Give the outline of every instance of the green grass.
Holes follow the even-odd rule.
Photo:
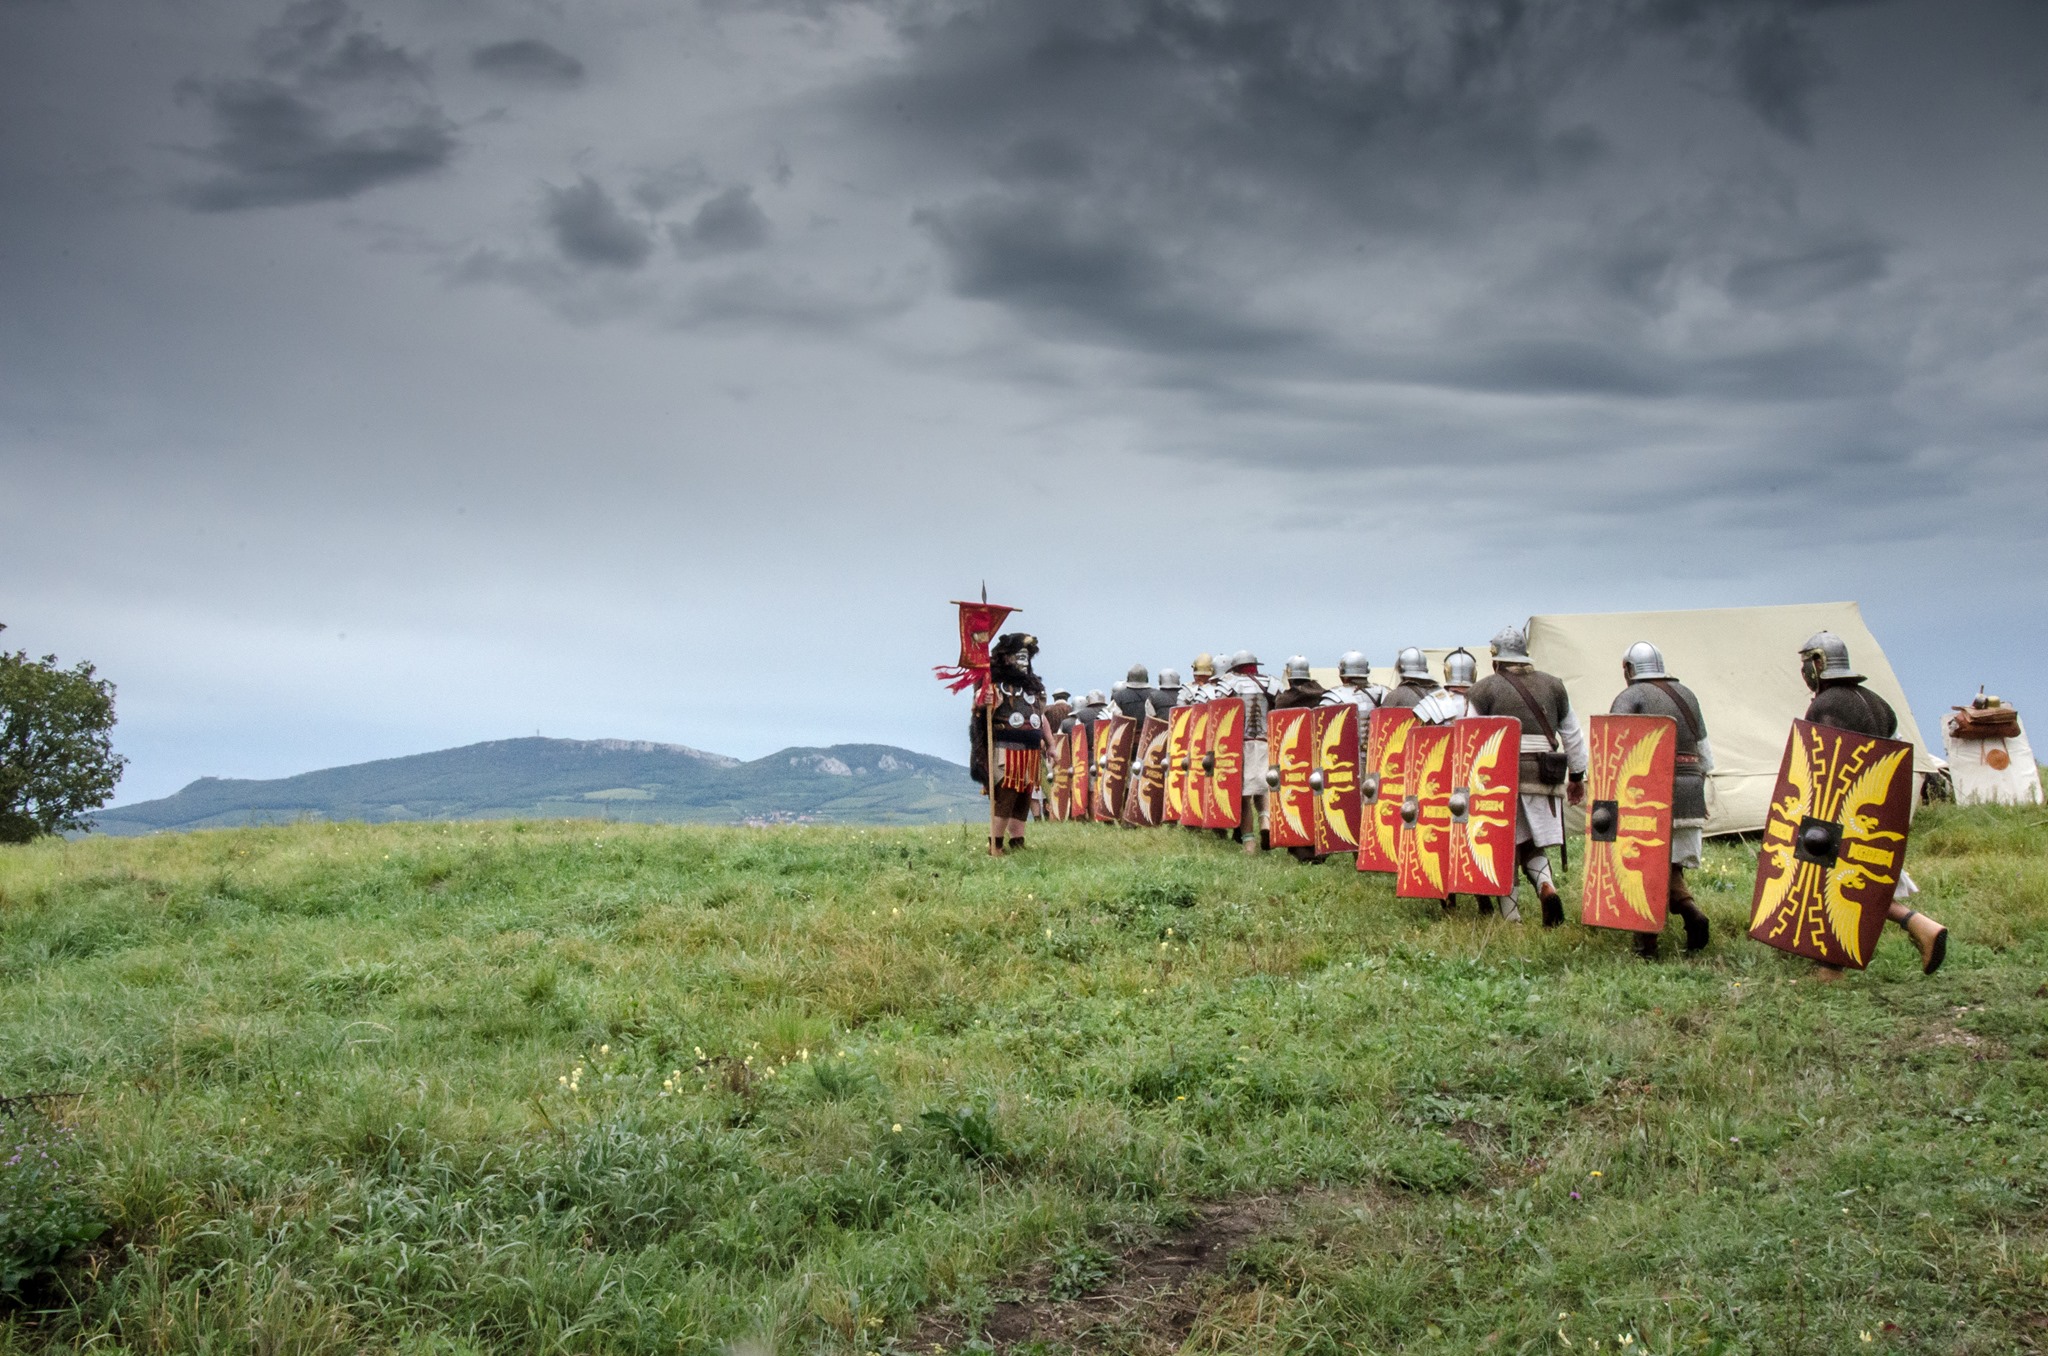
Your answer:
[[[1742,844],[1715,845],[1696,882],[1717,934],[1704,957],[1642,964],[1617,934],[1505,925],[1394,898],[1381,878],[1234,853],[1208,836],[1072,825],[1037,831],[1025,856],[991,862],[968,828],[742,830],[579,824],[313,825],[0,849],[0,1092],[78,1091],[64,1108],[111,1231],[23,1308],[0,1313],[0,1351],[353,1353],[887,1351],[936,1310],[976,1318],[1027,1271],[1068,1295],[1099,1283],[1115,1253],[1185,1222],[1198,1202],[1303,1190],[1289,1221],[1205,1281],[1190,1350],[1332,1352],[2016,1352],[2048,1343],[2048,871],[2037,810],[1927,813],[1910,854],[1927,910],[1955,929],[1947,970],[1928,981],[1894,928],[1870,971],[1821,987],[1800,963],[1742,936],[1754,858]]]

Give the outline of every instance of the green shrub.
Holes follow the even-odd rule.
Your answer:
[[[76,1150],[69,1128],[55,1127],[32,1110],[16,1107],[0,1116],[0,1295],[16,1296],[25,1284],[100,1236],[106,1227],[90,1194],[80,1184],[75,1166]]]

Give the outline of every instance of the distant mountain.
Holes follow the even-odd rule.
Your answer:
[[[580,817],[639,821],[725,823],[795,821],[914,823],[979,819],[987,810],[961,765],[899,748],[861,744],[790,748],[751,762],[677,745],[621,740],[582,741],[533,737],[481,743],[453,749],[321,770],[274,780],[201,778],[169,797],[99,812],[95,827],[109,834],[126,835],[300,820],[395,820]]]

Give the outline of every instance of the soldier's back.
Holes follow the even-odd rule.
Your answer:
[[[1807,721],[1874,737],[1892,738],[1897,730],[1897,714],[1886,700],[1857,681],[1833,681],[1823,685],[1810,704],[1804,717]]]

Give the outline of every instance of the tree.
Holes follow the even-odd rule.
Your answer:
[[[93,664],[81,661],[70,669],[60,668],[54,654],[31,661],[25,651],[0,652],[0,842],[27,842],[38,836],[92,827],[85,815],[109,800],[127,760],[111,752],[110,732],[115,722],[113,684],[96,676]]]

